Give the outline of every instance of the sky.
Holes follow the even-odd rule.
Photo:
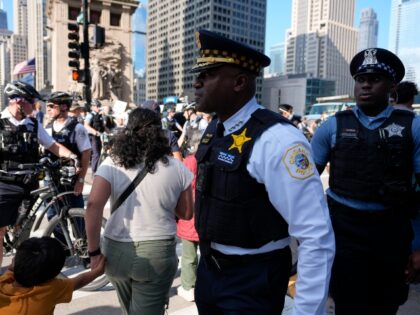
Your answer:
[[[266,44],[265,51],[269,54],[269,48],[275,44],[283,42],[286,30],[286,29],[290,27],[291,19],[291,6],[292,0],[267,0]],[[360,18],[361,9],[372,7],[378,15],[379,25],[378,46],[384,48],[388,47],[389,22],[391,5],[391,0],[356,0],[355,17],[355,27],[358,27]],[[9,29],[13,28],[13,0],[3,0],[3,8],[8,14],[8,21]],[[147,3],[147,1],[140,1],[143,3]]]

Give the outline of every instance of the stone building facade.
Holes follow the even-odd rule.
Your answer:
[[[132,62],[132,42],[131,17],[140,2],[136,0],[90,0],[88,5],[89,17],[89,38],[92,39],[95,24],[105,28],[105,46],[99,49],[93,49],[93,42],[90,43],[90,56],[91,74],[94,79],[93,93],[96,98],[113,102],[117,99],[128,103],[132,103],[133,95],[132,89],[134,80]],[[71,75],[72,70],[68,65],[69,60],[68,55],[68,23],[75,23],[82,9],[80,0],[47,0],[47,15],[51,29],[52,85],[54,90],[62,90],[82,94],[83,85],[72,80]],[[83,42],[83,25],[80,25],[80,42]],[[83,69],[83,59],[80,58],[80,68]]]

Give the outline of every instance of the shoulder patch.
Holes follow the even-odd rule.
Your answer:
[[[308,157],[309,153],[307,149],[301,144],[298,144],[286,150],[286,152],[283,157],[282,160],[289,174],[292,178],[301,179],[305,179],[311,177],[314,173],[314,165],[310,161]]]

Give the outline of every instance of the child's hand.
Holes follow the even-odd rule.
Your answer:
[[[91,268],[92,272],[94,272],[96,276],[102,275],[104,273],[105,267],[105,263],[106,259],[105,258],[102,254],[100,255],[89,258],[91,259]]]

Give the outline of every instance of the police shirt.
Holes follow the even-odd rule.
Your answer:
[[[335,146],[336,134],[337,125],[335,116],[332,116],[319,127],[312,138],[311,144],[314,156],[315,163],[322,166],[325,166],[329,160],[332,148]],[[327,194],[336,201],[344,205],[355,209],[373,211],[380,211],[385,209],[383,203],[359,200],[342,196],[335,193],[332,190],[328,189]],[[357,106],[352,109],[360,123],[365,127],[371,130],[378,128],[391,114],[394,109],[392,106],[389,106],[383,111],[375,117],[370,117],[366,115]],[[415,174],[420,173],[420,116],[415,116],[412,124],[413,148],[413,167]]]
[[[295,299],[294,313],[311,315],[324,313],[330,275],[335,249],[335,242],[328,209],[326,204],[322,185],[311,156],[311,150],[309,144],[301,132],[292,126],[278,123],[264,131],[260,137],[255,142],[247,166],[248,173],[259,182],[265,185],[270,201],[289,225],[289,234],[300,241],[298,262],[299,280],[296,285],[298,294]],[[252,113],[258,109],[263,107],[257,104],[256,99],[252,98],[246,105],[223,123],[225,136],[231,134],[234,140],[235,131],[240,129],[250,118]],[[267,252],[286,247],[290,242],[290,238],[271,242],[257,249],[248,249],[211,242],[211,247],[225,254],[254,254]]]
[[[46,131],[43,127],[42,124],[38,123],[38,126],[37,135],[39,143],[47,149],[51,147],[55,141]],[[16,126],[23,125],[32,125],[34,124],[32,120],[31,119],[27,117],[24,119],[19,121],[11,115],[7,107],[1,114],[1,118],[7,118],[12,124]]]
[[[74,132],[76,133],[75,136],[76,144],[79,151],[81,153],[87,150],[91,149],[91,144],[88,135],[88,133],[84,126],[79,123],[75,126]],[[69,122],[72,118],[67,118],[65,122],[61,124],[56,121],[54,121],[52,125],[52,129],[56,132],[60,132]],[[47,128],[47,132],[51,135],[52,135],[52,130]]]

